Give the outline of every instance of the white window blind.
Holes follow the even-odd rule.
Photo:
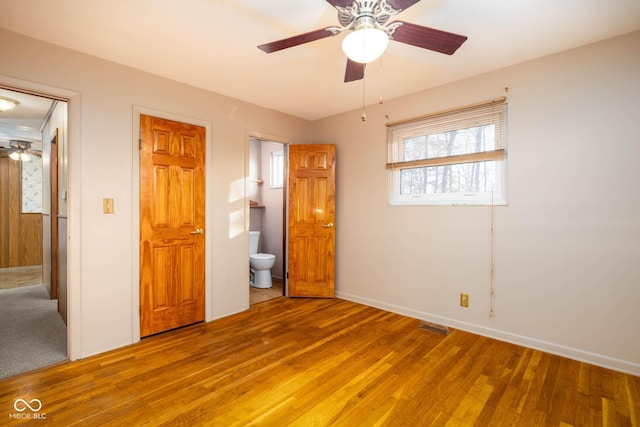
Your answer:
[[[388,124],[387,136],[388,150],[387,168],[392,175],[391,202],[406,204],[430,204],[435,201],[439,204],[477,204],[483,204],[490,200],[492,204],[497,194],[502,203],[506,202],[504,195],[504,167],[507,149],[507,106],[505,97],[494,100]]]
[[[505,97],[493,101],[459,109],[442,112],[388,125],[388,159],[387,168],[394,168],[437,165],[483,161],[504,158],[506,150],[506,108]]]

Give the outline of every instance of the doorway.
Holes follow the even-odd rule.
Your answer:
[[[0,378],[28,371],[64,360],[68,358],[67,319],[67,296],[66,255],[67,251],[66,180],[66,168],[58,168],[59,164],[68,165],[66,156],[67,120],[67,100],[11,87],[0,87],[0,97],[14,102],[14,108],[3,111],[0,126],[0,244],[0,304],[5,315],[0,323],[0,340],[3,344],[3,363]],[[21,336],[30,336],[29,344],[22,347],[20,337],[10,338],[16,331],[20,331]]]
[[[247,189],[250,209],[249,224],[250,231],[259,231],[259,235],[257,252],[276,256],[271,271],[271,286],[256,283],[256,270],[250,267],[250,304],[252,305],[283,296],[285,292],[285,207],[286,157],[285,148],[286,144],[269,139],[249,138],[248,182]]]

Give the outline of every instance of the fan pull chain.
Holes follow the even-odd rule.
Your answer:
[[[361,119],[364,123],[367,119],[367,118],[365,110],[365,79],[363,76],[362,83],[362,110]]]
[[[379,60],[379,65],[381,74],[382,76],[383,66],[383,57],[381,56]],[[381,106],[384,102],[384,99],[382,94],[381,94],[378,101]]]

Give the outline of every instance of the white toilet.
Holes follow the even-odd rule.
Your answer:
[[[275,263],[276,258],[275,255],[271,254],[258,253],[260,233],[259,231],[249,231],[249,251],[251,278],[250,285],[257,288],[271,288],[272,286],[271,269]]]

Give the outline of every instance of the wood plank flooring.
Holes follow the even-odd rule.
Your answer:
[[[36,265],[34,266],[12,267],[4,268],[0,268],[0,289],[8,289],[33,285],[42,283],[42,265]]]
[[[299,299],[279,298],[252,306],[248,311],[205,324],[196,325],[148,338],[137,344],[80,361],[70,362],[0,381],[0,419],[9,426],[34,421],[28,408],[18,420],[14,406],[16,399],[41,400],[38,423],[62,426],[84,425],[287,426],[428,426],[432,425],[525,426],[637,426],[640,421],[640,378],[456,330],[446,337],[420,328],[417,320],[339,299]]]

